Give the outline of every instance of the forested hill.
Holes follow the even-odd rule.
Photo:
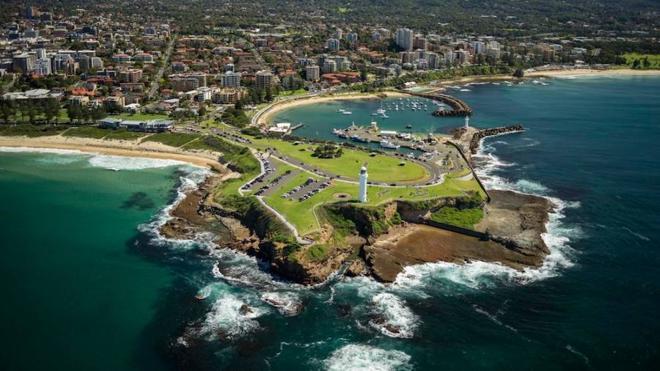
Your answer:
[[[247,1],[239,0],[149,0],[145,1],[97,0],[92,3],[80,0],[39,0],[28,3],[44,7],[72,11],[77,8],[87,8],[104,9],[110,12],[127,14],[148,19],[155,17],[175,20],[183,27],[191,30],[220,25],[242,26],[253,25],[258,22],[273,23],[299,23],[310,20],[322,20],[338,24],[348,24],[381,25],[389,27],[406,26],[423,31],[473,32],[495,34],[521,34],[545,32],[569,32],[573,34],[593,34],[599,31],[623,31],[627,30],[657,32],[660,15],[660,1],[654,0],[449,0],[254,0]],[[20,1],[14,3],[14,9],[19,9],[27,3]]]

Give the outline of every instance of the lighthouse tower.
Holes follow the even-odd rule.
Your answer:
[[[465,123],[464,128],[466,128],[466,130],[469,126],[469,116],[466,115],[465,118]]]
[[[362,202],[367,202],[367,183],[368,175],[366,166],[362,166],[359,177],[359,201]]]

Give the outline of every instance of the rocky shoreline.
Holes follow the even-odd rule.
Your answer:
[[[401,221],[390,225],[386,230],[375,232],[369,225],[371,220],[359,211],[343,209],[356,225],[356,230],[344,240],[347,248],[334,248],[322,262],[290,257],[285,244],[273,241],[261,231],[254,221],[261,219],[258,215],[242,216],[217,204],[212,198],[212,191],[219,183],[237,175],[225,172],[212,175],[173,209],[171,213],[172,218],[161,227],[161,235],[174,239],[193,239],[201,233],[210,232],[215,236],[214,241],[218,247],[233,249],[259,258],[270,263],[270,271],[278,276],[298,283],[311,284],[322,282],[338,270],[349,276],[367,275],[384,282],[392,282],[406,266],[431,262],[443,261],[460,264],[473,261],[494,262],[517,270],[541,266],[549,251],[542,238],[552,205],[546,198],[508,191],[489,191],[490,200],[483,205],[484,217],[474,228],[474,233],[462,233],[423,224],[423,214],[428,214],[430,210],[410,211],[410,205],[404,201],[394,201],[382,206],[386,215],[400,214]],[[483,137],[524,130],[520,125],[501,128],[481,130],[473,129],[471,139],[461,132],[461,144],[472,150],[472,143],[479,143]],[[324,226],[320,239],[332,235],[332,226]],[[461,200],[445,199],[435,206],[451,205]],[[252,213],[267,213],[267,210],[253,210]]]

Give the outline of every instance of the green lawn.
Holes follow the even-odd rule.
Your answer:
[[[107,130],[107,135],[103,139],[122,140],[135,140],[145,136],[146,134],[141,132],[129,131],[125,129],[117,129],[115,130]]]
[[[200,138],[199,135],[183,133],[176,133],[164,132],[162,133],[157,133],[145,138],[144,142],[158,142],[169,146],[176,147],[180,147],[192,141]]]
[[[125,129],[119,129],[115,130],[109,129],[105,129],[92,126],[81,126],[79,127],[71,127],[70,129],[63,133],[63,136],[72,137],[92,138],[97,139],[126,140],[135,140],[146,135],[145,133],[129,131]]]
[[[361,167],[366,163],[368,167],[369,179],[375,182],[422,182],[429,178],[429,174],[425,168],[412,162],[388,156],[378,154],[372,158],[368,152],[344,147],[343,155],[339,158],[327,159],[321,159],[311,156],[317,144],[302,144],[296,145],[292,142],[269,138],[262,139],[252,139],[255,147],[262,149],[273,148],[295,160],[318,168],[334,174],[348,177],[352,179],[357,179]],[[403,161],[404,165],[400,166]]]
[[[431,214],[431,219],[438,222],[457,226],[469,229],[474,229],[474,225],[480,222],[483,217],[483,210],[480,208],[473,208],[461,210],[453,207],[444,207]]]
[[[292,224],[293,224],[301,235],[305,235],[318,229],[318,225],[313,210],[316,204],[327,202],[327,195],[331,198],[333,193],[328,192],[333,187],[330,187],[318,193],[314,196],[302,202],[295,200],[285,199],[280,196],[295,187],[303,183],[310,177],[317,179],[319,178],[303,171],[294,176],[272,193],[264,198],[267,204],[282,214]],[[283,166],[283,171],[293,168],[287,166]]]
[[[301,172],[264,199],[266,203],[282,214],[291,223],[296,227],[301,236],[316,231],[319,227],[315,213],[315,209],[322,204],[335,202],[339,200],[334,196],[341,193],[349,194],[349,199],[357,199],[358,193],[358,184],[335,181],[331,186],[302,202],[282,198],[281,195],[296,186],[303,183],[310,177],[321,179],[307,172]],[[467,195],[470,190],[484,195],[476,180],[461,181],[451,177],[447,177],[444,183],[428,187],[417,187],[413,186],[403,187],[387,187],[369,186],[368,191],[368,201],[365,205],[374,206],[386,202],[402,199],[413,201],[426,200],[442,197]],[[286,165],[282,167],[282,171],[293,168]]]
[[[309,92],[304,89],[299,89],[295,90],[285,90],[281,91],[278,95],[278,97],[283,97],[300,96],[304,95],[308,93]]]
[[[71,127],[70,129],[63,133],[63,136],[72,137],[92,138],[96,139],[100,139],[106,136],[109,130],[96,127],[92,126],[81,126],[79,127]]]

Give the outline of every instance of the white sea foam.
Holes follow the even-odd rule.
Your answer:
[[[46,153],[68,155],[74,154],[79,155],[83,154],[83,152],[76,150],[59,149],[49,148],[20,147],[0,147],[0,152],[13,153]]]
[[[511,182],[495,174],[497,170],[516,165],[501,160],[492,153],[494,148],[491,144],[484,146],[483,141],[479,152],[474,156],[479,165],[475,170],[477,174],[488,189],[511,190],[523,193],[538,195],[549,199],[555,208],[550,214],[545,233],[541,236],[550,251],[540,268],[528,268],[518,271],[500,264],[475,261],[464,264],[457,264],[444,262],[430,263],[406,267],[398,276],[393,286],[408,289],[416,289],[432,287],[437,287],[437,281],[449,282],[473,289],[491,286],[498,282],[514,282],[523,284],[556,276],[561,269],[569,268],[575,264],[570,258],[575,254],[569,245],[571,240],[582,236],[581,230],[576,226],[568,226],[563,223],[565,209],[580,207],[579,202],[566,202],[557,198],[548,196],[549,189],[540,183],[527,179]]]
[[[354,344],[349,344],[333,352],[329,358],[324,361],[327,371],[382,371],[399,370],[401,371],[412,370],[412,366],[410,363],[411,357],[407,354],[401,351],[393,350],[387,350],[368,345]]]
[[[437,287],[444,287],[433,283],[444,281],[474,289],[491,286],[496,279],[512,277],[517,271],[496,263],[490,263],[479,261],[474,261],[463,264],[458,264],[446,262],[438,262],[407,266],[403,270],[397,277],[393,285],[398,288],[404,290]]]
[[[246,254],[238,251],[226,248],[216,248],[211,251],[211,255],[218,260],[218,263],[213,269],[212,273],[215,277],[241,286],[250,287],[262,290],[284,289],[291,290],[298,290],[304,287],[302,285],[281,281],[276,279],[269,273],[260,267],[257,259]]]
[[[164,207],[154,216],[150,222],[139,225],[138,230],[151,236],[153,243],[160,246],[168,245],[174,247],[184,249],[188,249],[203,245],[211,246],[215,237],[212,233],[201,233],[195,236],[195,240],[190,240],[168,239],[160,234],[160,229],[166,222],[172,218],[171,212],[186,196],[190,192],[198,188],[199,185],[210,173],[208,169],[185,165],[180,168],[184,173],[179,178],[179,185],[176,191],[176,196],[173,202]]]
[[[477,161],[482,163],[474,170],[488,189],[508,190],[545,197],[553,204],[554,209],[550,214],[545,233],[541,236],[551,253],[546,257],[542,266],[536,269],[528,268],[521,272],[504,268],[507,272],[503,275],[521,282],[530,282],[556,276],[560,269],[571,267],[575,264],[570,258],[575,254],[569,244],[571,240],[582,236],[582,230],[577,226],[569,226],[562,222],[565,217],[564,213],[566,209],[581,207],[579,202],[567,202],[555,197],[548,196],[550,190],[540,183],[527,179],[522,179],[515,182],[511,182],[495,174],[498,169],[511,166],[494,155],[488,145],[484,146],[483,139],[480,148],[476,156]],[[496,271],[502,271],[499,267]]]
[[[260,328],[260,324],[256,319],[267,313],[268,310],[255,304],[253,299],[245,296],[241,297],[236,294],[226,292],[220,296],[213,305],[210,312],[205,317],[200,330],[200,335],[205,337],[210,340],[221,338],[232,340],[233,339],[239,338]]]
[[[373,297],[372,301],[375,308],[375,311],[378,317],[370,321],[369,324],[386,336],[398,338],[412,338],[416,329],[419,324],[419,319],[405,303],[402,299],[390,293],[379,293]]]
[[[140,157],[131,157],[107,155],[95,155],[89,159],[89,163],[91,166],[114,170],[139,170],[151,168],[160,168],[172,166],[179,166],[187,164],[181,161],[162,159],[155,159]]]
[[[302,301],[299,295],[295,293],[291,292],[266,292],[261,295],[261,299],[270,305],[274,306],[282,315],[287,316],[294,316],[300,313],[302,309],[303,305]]]

